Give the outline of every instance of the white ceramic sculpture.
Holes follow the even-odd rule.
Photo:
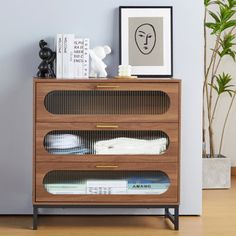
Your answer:
[[[118,70],[118,75],[121,76],[130,77],[132,72],[132,67],[129,65],[119,65]]]
[[[106,56],[107,55],[111,53],[111,49],[109,46],[105,45],[106,46],[98,46],[92,49],[90,49],[91,64],[91,68],[90,77],[107,77],[107,74],[106,69],[107,65],[103,62],[103,60]]]

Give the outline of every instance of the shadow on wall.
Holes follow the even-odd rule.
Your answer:
[[[37,57],[38,49],[38,43],[34,42],[26,47],[9,50],[12,54],[5,55],[0,58],[0,69],[2,74],[7,76],[1,78],[0,95],[0,104],[1,110],[0,121],[0,140],[1,138],[0,147],[1,152],[0,165],[2,166],[0,174],[0,186],[4,187],[4,191],[1,191],[1,197],[0,208],[3,209],[7,209],[14,205],[22,209],[26,209],[31,207],[31,184],[32,154],[32,109],[33,105],[32,86],[32,77],[35,73],[39,61]],[[15,198],[16,195],[25,195],[20,197]],[[20,164],[17,164],[24,161],[24,165]],[[16,203],[16,198],[20,202]],[[6,207],[6,203],[10,205]],[[6,184],[6,178],[7,180],[7,187]]]
[[[115,76],[118,74],[119,56],[119,8],[115,8],[114,11],[113,18],[112,38],[112,45],[110,45],[112,50],[111,56],[110,54],[108,57],[108,61],[109,59],[107,66],[108,64],[107,71],[109,76]]]

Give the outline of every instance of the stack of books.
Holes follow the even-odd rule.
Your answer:
[[[133,178],[129,178],[128,181],[128,185],[127,194],[138,194],[136,195],[143,194],[156,194],[158,195],[163,193],[167,191],[169,187],[170,183],[168,179],[166,177],[162,176],[161,175],[158,179],[157,177],[151,178],[139,178],[141,177]]]
[[[84,178],[76,180],[63,180],[56,183],[46,183],[45,187],[48,192],[54,194],[87,194],[104,195],[108,194],[109,195],[117,194],[118,195],[139,195],[152,194],[157,195],[162,194],[168,190],[170,183],[167,179],[163,177],[157,178],[143,178],[137,177],[125,179],[84,179]]]
[[[52,194],[86,194],[86,182],[83,180],[82,180],[75,183],[72,182],[68,183],[51,183],[45,184],[46,191]]]
[[[87,38],[81,39],[83,38],[78,38],[73,34],[57,34],[56,41],[56,50],[57,54],[56,67],[56,77],[59,79],[72,79],[89,78],[89,48],[90,40]]]
[[[87,194],[126,194],[127,188],[127,181],[125,180],[87,180]]]

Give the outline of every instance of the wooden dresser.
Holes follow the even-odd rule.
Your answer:
[[[161,208],[165,209],[165,217],[173,223],[176,230],[178,229],[179,203],[180,149],[180,105],[181,81],[174,79],[100,80],[95,79],[81,80],[34,79],[34,141],[33,164],[33,201],[34,213],[33,228],[37,230],[38,209],[50,207],[94,207]],[[170,208],[174,209],[174,214],[169,213]]]

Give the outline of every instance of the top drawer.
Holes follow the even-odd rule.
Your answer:
[[[131,83],[103,82],[89,82],[85,83],[77,82],[69,82],[65,83],[59,82],[49,82],[39,83],[35,82],[35,102],[36,120],[40,122],[115,122],[156,122],[160,121],[171,122],[178,122],[179,116],[179,82],[154,83],[156,82],[149,83],[129,82]]]

